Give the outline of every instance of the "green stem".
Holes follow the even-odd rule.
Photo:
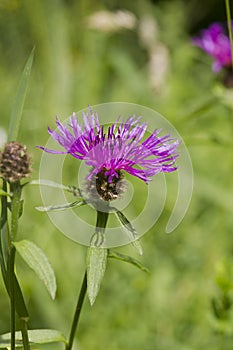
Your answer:
[[[21,319],[20,322],[22,336],[23,342],[24,350],[30,350],[29,339],[28,335],[27,320],[23,319]]]
[[[66,346],[65,350],[71,350],[72,348],[76,330],[78,325],[78,323],[80,316],[82,308],[86,293],[87,289],[87,272],[85,272],[82,284],[79,295],[73,319],[72,324],[71,330],[68,343]]]
[[[105,238],[104,236],[107,223],[109,215],[109,213],[106,209],[108,209],[106,206],[105,209],[107,211],[103,211],[97,210],[97,211],[96,230],[91,240],[90,244],[93,246],[97,247],[101,247],[104,242]]]
[[[72,323],[69,339],[68,344],[66,344],[65,350],[71,350],[73,345],[75,335],[80,317],[81,312],[83,304],[87,290],[87,271],[85,271],[85,272],[81,288],[79,294],[77,303]],[[108,212],[104,212],[97,210],[96,230],[97,236],[100,234],[101,238],[104,234],[104,232],[107,224],[108,216]],[[99,237],[97,237],[97,241],[98,239]]]
[[[232,65],[232,69],[233,67],[233,39],[232,30],[231,17],[231,13],[229,0],[225,0],[226,11],[228,27],[229,36],[230,40],[231,51]]]
[[[1,208],[0,227],[0,261],[3,278],[5,284],[6,286],[6,265],[7,261],[6,260],[6,256],[4,256],[3,246],[4,238],[3,239],[4,231],[4,226],[6,225],[7,221],[7,198],[6,196],[2,196],[1,199]],[[3,178],[3,191],[7,192],[7,184],[5,180]]]
[[[11,222],[9,240],[9,286],[10,296],[11,316],[11,320],[10,325],[11,323],[11,350],[15,350],[15,299],[14,276],[15,254],[15,249],[13,245],[13,242],[17,234],[18,228],[19,211],[20,205],[21,187],[19,182],[11,184],[12,195],[11,206]]]
[[[10,249],[9,262],[9,282],[10,296],[11,316],[10,326],[11,336],[11,350],[14,350],[15,348],[15,299],[14,280],[14,272],[15,254],[15,250],[14,246],[11,245]]]
[[[11,220],[10,233],[9,240],[10,240],[9,244],[10,248],[9,259],[9,286],[11,302],[11,350],[15,350],[15,315],[16,305],[15,282],[14,268],[15,264],[15,249],[13,243],[17,235],[18,231],[18,223],[20,214],[21,198],[21,192],[22,188],[19,181],[11,184],[12,197],[11,204]],[[28,340],[27,320],[22,318],[21,319],[21,330],[23,341],[24,350],[30,350],[29,339]]]
[[[97,217],[96,228],[101,228],[104,232],[107,224],[108,216],[108,212],[97,211]]]
[[[0,229],[2,229],[7,220],[7,198],[6,196],[2,196],[1,199],[1,214],[0,225]],[[7,184],[5,180],[3,178],[3,183],[2,188],[4,192],[7,192]]]
[[[12,212],[11,221],[11,233],[10,237],[11,241],[14,241],[17,235],[18,229],[18,224],[20,209],[21,188],[21,186],[19,182],[18,182],[11,184],[12,195],[11,206],[11,214]]]

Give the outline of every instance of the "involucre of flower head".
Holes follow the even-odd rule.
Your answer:
[[[100,125],[97,113],[92,111],[89,113],[83,113],[83,127],[79,122],[75,113],[70,117],[68,125],[62,125],[58,118],[56,119],[57,131],[48,128],[49,133],[66,151],[58,151],[49,149],[39,146],[44,151],[55,154],[69,154],[76,158],[85,161],[86,165],[90,166],[90,172],[87,178],[93,186],[93,178],[95,179],[97,191],[102,198],[107,201],[117,198],[117,184],[122,178],[123,172],[126,172],[148,183],[154,175],[160,172],[171,172],[177,169],[175,162],[178,155],[176,151],[179,141],[170,138],[170,135],[158,136],[161,130],[157,129],[147,138],[143,140],[147,128],[147,124],[141,122],[141,117],[137,117],[133,116],[124,121],[119,118],[110,126],[106,128]]]
[[[227,29],[223,24],[219,23],[213,23],[206,29],[202,30],[200,36],[193,38],[193,44],[199,47],[203,50],[214,59],[214,64],[213,62],[212,68],[214,72],[219,72],[223,67],[230,68],[232,63],[231,52],[231,48],[229,36],[227,34]]]
[[[12,183],[19,181],[24,178],[28,177],[30,174],[30,159],[28,155],[26,146],[24,146],[17,142],[13,141],[6,144],[5,148],[4,148],[3,152],[0,152],[0,176],[9,182]]]

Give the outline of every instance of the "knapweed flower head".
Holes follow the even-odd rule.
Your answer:
[[[163,136],[158,136],[161,130],[157,129],[147,138],[143,141],[147,128],[147,124],[141,122],[141,117],[131,116],[125,121],[120,121],[120,117],[111,125],[107,127],[100,125],[97,113],[92,111],[89,113],[83,113],[83,127],[79,122],[75,113],[71,116],[67,125],[62,125],[58,118],[56,119],[57,131],[48,128],[49,133],[66,151],[60,151],[39,147],[44,151],[55,154],[69,154],[78,159],[85,161],[86,165],[91,167],[90,172],[87,178],[91,187],[94,183],[98,193],[103,200],[108,201],[117,198],[118,193],[117,186],[122,178],[124,171],[148,183],[154,175],[160,172],[171,172],[177,169],[175,162],[178,155],[176,151],[179,141],[175,139],[171,139],[169,135]]]
[[[193,37],[193,44],[199,47],[203,50],[214,59],[213,63],[212,68],[214,72],[219,72],[223,67],[230,68],[232,64],[231,52],[231,48],[229,36],[228,37],[226,26],[220,23],[212,23],[208,28],[201,31],[200,37]]]
[[[15,141],[6,144],[5,148],[4,148],[3,152],[0,152],[0,176],[9,182],[12,183],[19,181],[24,178],[27,178],[30,174],[31,169],[30,168],[30,158],[27,152],[27,147]]]

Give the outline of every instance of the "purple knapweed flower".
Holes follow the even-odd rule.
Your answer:
[[[225,26],[220,23],[212,23],[208,28],[201,31],[200,37],[193,37],[193,44],[199,47],[203,50],[214,59],[214,64],[213,62],[212,68],[214,72],[219,72],[223,67],[230,68],[232,63],[230,39],[229,38]]]
[[[58,118],[56,119],[57,131],[48,128],[49,133],[61,146],[65,148],[65,151],[57,151],[38,146],[44,151],[55,154],[69,154],[76,158],[85,161],[86,165],[91,167],[90,173],[86,179],[93,183],[93,177],[96,182],[96,187],[98,192],[104,200],[110,200],[115,198],[116,186],[117,182],[122,178],[123,171],[137,177],[147,183],[150,181],[152,176],[160,172],[171,172],[177,169],[175,162],[178,155],[176,151],[179,141],[175,139],[171,139],[169,135],[163,136],[158,136],[161,130],[157,129],[147,138],[143,142],[142,139],[145,134],[147,127],[147,123],[141,123],[141,117],[130,116],[125,122],[118,119],[110,126],[106,128],[100,125],[97,113],[91,111],[91,113],[83,114],[83,128],[80,124],[75,113],[70,117],[68,126],[62,125]]]

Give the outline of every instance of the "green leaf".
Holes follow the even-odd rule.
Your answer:
[[[150,273],[149,269],[141,264],[140,262],[132,257],[116,252],[112,251],[113,250],[108,250],[108,256],[109,258],[113,258],[119,260],[129,263],[135,266],[141,270],[142,271],[148,273]]]
[[[87,261],[87,292],[91,306],[94,304],[95,300],[100,288],[100,285],[105,273],[107,262],[107,258],[108,252],[106,248],[91,247],[90,246],[88,250]]]
[[[12,195],[6,192],[1,189],[0,190],[0,196],[10,196]]]
[[[30,330],[28,331],[29,341],[31,345],[36,344],[44,344],[58,342],[67,343],[66,339],[62,333],[60,331],[47,329],[37,329],[35,330]],[[10,345],[11,334],[9,333],[5,333],[7,334],[0,335],[0,348],[10,348],[11,344]],[[23,347],[22,336],[21,332],[17,331],[15,334],[16,342],[16,347]]]
[[[137,252],[138,250],[139,255],[143,255],[143,250],[141,244],[139,240],[136,240],[131,243],[132,244],[135,249],[136,247]]]
[[[10,296],[9,279],[7,275],[8,255],[7,247],[8,241],[7,239],[8,235],[7,228],[7,224],[5,223],[2,228],[1,230],[0,245],[0,258],[1,270],[5,286],[7,290],[9,296]],[[16,307],[16,311],[19,317],[21,318],[28,319],[28,314],[21,289],[15,274],[14,275],[14,287],[15,299],[17,300]]]
[[[86,202],[82,201],[75,201],[75,202],[63,204],[57,205],[53,205],[45,207],[35,207],[36,210],[44,212],[53,211],[62,211],[68,209],[70,209],[81,206],[86,204]]]
[[[39,185],[48,186],[48,187],[61,189],[63,190],[71,193],[76,197],[82,198],[80,191],[80,189],[74,186],[65,186],[61,184],[57,183],[53,181],[40,179],[41,180],[34,180],[29,182],[28,184],[33,185]]]
[[[27,310],[23,296],[22,291],[20,287],[19,283],[16,277],[16,275],[14,275],[14,286],[15,300],[17,301],[16,306],[16,311],[20,319],[21,318],[27,320],[29,319],[28,311]],[[9,290],[8,286],[7,289]]]
[[[30,241],[26,240],[23,240],[18,242],[14,242],[14,245],[17,251],[24,260],[28,265],[28,266],[34,270],[34,271],[43,282],[45,285],[52,299],[56,298],[55,297],[56,291],[56,281],[54,273],[46,255],[44,253],[37,245]]]
[[[29,317],[28,313],[23,296],[19,283],[14,273],[14,290],[15,300],[17,301],[16,306],[16,311],[20,319],[24,319],[24,320],[28,321]],[[7,292],[10,298],[9,280],[6,275],[6,271],[2,269],[2,273],[5,286],[7,290]]]
[[[21,77],[18,89],[15,98],[14,102],[11,116],[9,129],[8,134],[8,142],[13,141],[15,141],[17,138],[20,122],[24,103],[26,95],[32,65],[34,56],[34,48],[33,48],[27,61]]]
[[[2,222],[2,226],[0,229],[0,240],[1,264],[2,268],[6,271],[7,264],[8,258],[8,236],[9,232],[8,231],[8,227],[7,222]]]
[[[124,227],[126,233],[130,235],[130,238],[132,238],[132,244],[137,250],[139,254],[139,255],[143,255],[143,252],[142,247],[139,240],[137,236],[137,232],[136,231],[130,222],[123,213],[115,208],[113,208],[117,217],[123,226],[123,229]]]

